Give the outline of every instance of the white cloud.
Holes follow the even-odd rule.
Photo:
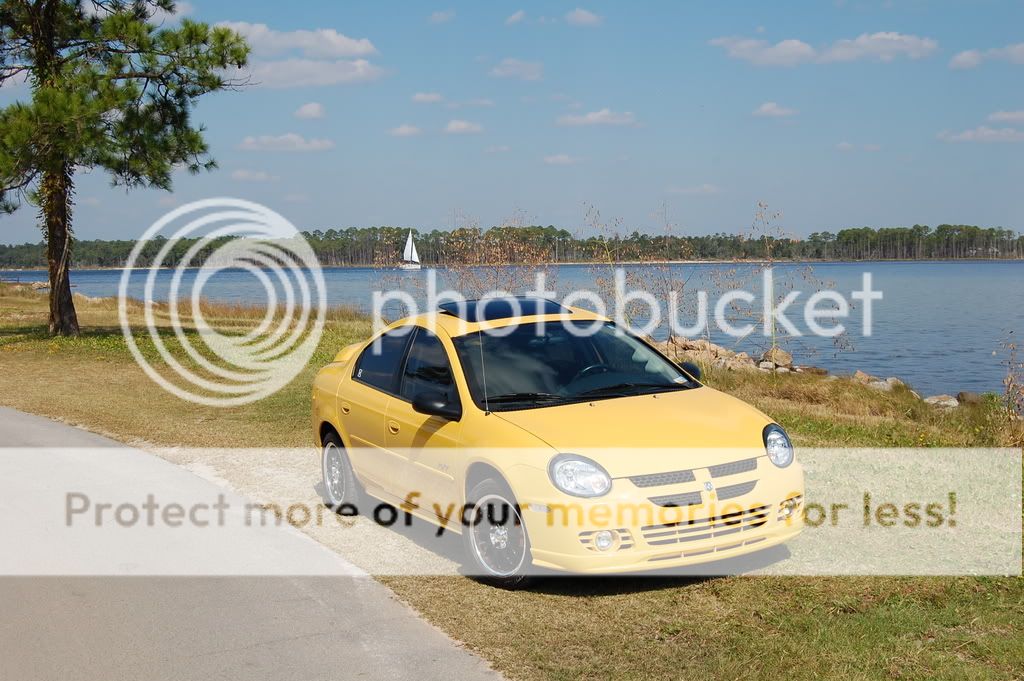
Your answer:
[[[595,14],[585,9],[577,7],[577,8],[569,12],[565,16],[565,21],[571,25],[578,26],[592,27],[600,25],[603,21],[603,17]]]
[[[1018,110],[1016,111],[998,111],[993,113],[988,116],[988,120],[996,122],[1001,122],[1024,123],[1024,110]]]
[[[321,103],[315,102],[309,102],[301,106],[294,112],[294,116],[301,119],[317,119],[325,117],[326,113],[326,109]]]
[[[910,59],[919,59],[929,56],[938,49],[937,40],[893,32],[877,32],[872,34],[863,34],[852,40],[848,39],[839,40],[820,54],[820,62],[845,62],[861,60],[870,60],[888,62],[898,57],[906,57]]]
[[[473,134],[482,132],[483,128],[480,124],[464,120],[454,119],[449,121],[444,131],[449,134]]]
[[[531,62],[513,58],[505,58],[490,71],[491,77],[506,78],[512,78],[529,81],[541,80],[543,77],[543,64],[540,62]]]
[[[707,196],[720,194],[722,190],[718,186],[708,183],[698,185],[685,187],[672,187],[668,189],[669,193],[673,194],[695,196]]]
[[[384,76],[384,70],[363,59],[353,60],[314,60],[294,58],[290,59],[254,63],[251,69],[251,78],[254,83],[270,88],[281,88],[336,85],[372,81]]]
[[[854,144],[844,141],[837,144],[836,147],[839,151],[845,151],[843,152],[853,151],[856,147]]]
[[[377,52],[371,41],[365,38],[354,39],[339,33],[334,29],[324,29],[285,31],[277,31],[264,24],[255,24],[247,22],[221,22],[219,25],[228,27],[243,35],[256,55],[276,55],[295,50],[310,58],[327,58],[367,56]]]
[[[418,103],[435,103],[443,101],[443,97],[440,93],[432,92],[427,93],[419,92],[412,96],[412,101]]]
[[[455,18],[456,14],[455,10],[451,9],[433,12],[428,18],[428,22],[436,25],[450,22]]]
[[[574,157],[564,153],[560,153],[543,157],[543,163],[550,165],[570,165],[578,163],[582,160],[578,157]]]
[[[752,115],[760,117],[788,117],[796,115],[799,112],[795,109],[783,107],[772,101],[762,103],[757,109],[752,112]]]
[[[1024,64],[1024,43],[1017,43],[1001,48],[995,48],[983,51],[974,49],[961,52],[955,55],[949,63],[950,68],[959,69],[967,69],[974,68],[989,60],[1004,61],[1014,64]]]
[[[955,69],[967,69],[974,68],[980,65],[984,58],[983,54],[978,50],[968,50],[956,54],[950,61],[949,67]]]
[[[878,32],[870,34],[863,34],[853,39],[842,39],[828,46],[818,49],[803,41],[796,39],[787,39],[774,44],[764,40],[738,37],[722,37],[711,40],[710,44],[724,49],[729,57],[746,61],[759,66],[782,66],[789,67],[807,63],[849,62],[863,60],[889,62],[899,57],[918,59],[929,56],[938,49],[938,43],[934,39],[893,32]]]
[[[711,40],[710,44],[714,46],[723,47],[729,57],[744,60],[760,66],[794,66],[800,63],[811,61],[815,58],[816,53],[813,47],[799,40],[792,39],[782,41],[773,45],[764,40],[733,37],[723,37]]]
[[[287,133],[279,136],[264,135],[260,136],[246,136],[238,147],[242,150],[253,151],[283,151],[306,152],[329,150],[335,146],[332,140],[312,138],[308,140],[296,133]]]
[[[513,25],[517,24],[521,22],[525,19],[526,14],[524,10],[520,9],[509,16],[504,21],[505,25]]]
[[[608,125],[617,126],[629,126],[636,125],[636,120],[633,112],[614,112],[607,108],[601,110],[578,115],[574,114],[561,116],[557,120],[557,125],[572,126]]]
[[[500,153],[504,153],[510,151],[511,149],[508,145],[496,145],[484,148],[484,153],[493,154]]]
[[[1005,128],[995,129],[984,125],[973,129],[966,130],[959,133],[952,133],[945,131],[939,134],[939,138],[949,142],[1006,143],[1024,142],[1024,131],[1012,128]]]
[[[422,130],[414,125],[408,124],[403,124],[389,130],[388,134],[395,137],[409,137],[421,134]]]
[[[232,172],[231,174],[231,178],[237,181],[250,182],[265,182],[275,180],[278,178],[264,171],[256,171],[245,169],[240,169]]]

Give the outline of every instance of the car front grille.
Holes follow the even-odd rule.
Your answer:
[[[753,508],[701,519],[695,519],[659,525],[650,525],[641,527],[641,535],[648,545],[656,546],[698,541],[726,536],[762,527],[768,522],[771,505],[762,505]]]
[[[680,507],[701,504],[702,500],[701,493],[697,491],[650,497],[649,500],[654,504],[665,507]]]
[[[638,487],[642,488],[669,485],[696,481],[692,470],[680,470],[662,473],[629,477],[630,481]]]
[[[751,458],[710,466],[708,469],[712,477],[722,477],[752,471],[757,468],[757,458]]]
[[[727,500],[742,496],[751,492],[757,484],[756,480],[746,482],[717,488],[717,496],[719,500]]]

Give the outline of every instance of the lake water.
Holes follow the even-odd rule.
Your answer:
[[[872,262],[815,264],[810,279],[804,266],[776,265],[777,297],[790,289],[802,291],[789,316],[803,332],[803,302],[825,282],[848,298],[851,291],[861,288],[863,273],[871,273],[873,288],[883,293],[884,298],[874,303],[873,335],[865,338],[861,332],[861,305],[845,321],[851,348],[838,350],[831,339],[807,335],[781,343],[793,352],[797,363],[818,365],[842,374],[860,369],[877,376],[898,376],[923,394],[952,393],[962,390],[1001,392],[1006,364],[1001,342],[1011,337],[1024,337],[1024,262]],[[364,268],[329,268],[324,270],[328,302],[370,309],[372,291],[400,287],[422,301],[427,271],[397,273]],[[712,309],[718,294],[736,284],[759,295],[760,279],[751,266],[703,264],[678,265],[648,273],[647,280],[666,272],[687,282],[687,291],[707,289]],[[220,302],[265,303],[264,287],[250,274],[240,271],[225,271],[213,276],[203,288],[203,297]],[[595,280],[604,275],[591,266],[563,265],[552,268],[548,286],[562,296],[579,289],[600,290]],[[73,272],[71,278],[76,291],[92,297],[116,296],[122,272],[115,270],[83,270]],[[739,342],[712,328],[712,340],[736,350],[755,352],[767,346],[767,339],[759,332]],[[0,271],[1,280],[44,281],[47,275],[41,271]],[[172,275],[170,270],[158,273],[154,299],[166,300]],[[146,271],[136,271],[131,275],[130,294],[141,299]],[[182,289],[187,292],[197,270],[185,271]],[[692,315],[683,314],[683,321],[692,322]],[[643,269],[630,268],[635,275]]]

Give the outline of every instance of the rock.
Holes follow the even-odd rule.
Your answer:
[[[40,290],[49,288],[49,284],[46,282],[33,282],[31,285],[32,290]]]
[[[893,391],[893,385],[886,381],[875,380],[867,383],[867,387],[875,390],[884,391]]]
[[[937,395],[935,396],[931,396],[924,399],[925,403],[942,408],[954,408],[960,405],[956,398],[949,395]]]
[[[780,366],[775,369],[776,373],[788,373],[791,371],[788,367]]]
[[[909,393],[915,398],[919,400],[921,400],[922,399],[920,394],[913,390],[910,390]]]
[[[823,380],[829,382],[838,381],[840,377],[833,375],[826,375]]]
[[[769,361],[762,361],[758,363],[758,368],[762,370],[770,371],[775,370],[776,366],[773,362]]]
[[[895,377],[890,377],[885,379],[885,382],[892,388],[900,387],[904,387],[905,385],[901,380]]]
[[[809,366],[801,366],[797,368],[802,372],[814,375],[825,376],[829,373],[827,369],[819,367]]]
[[[762,362],[770,362],[778,366],[790,367],[792,364],[793,359],[790,353],[778,347],[773,347],[762,354],[761,359]]]
[[[854,381],[863,384],[867,384],[877,379],[870,375],[860,370],[858,370],[853,374],[852,379]]]
[[[739,361],[734,358],[729,360],[727,365],[729,369],[739,371],[755,371],[759,369],[749,358],[745,360]]]
[[[984,400],[983,396],[975,392],[961,391],[956,396],[957,401],[961,404],[981,404]]]

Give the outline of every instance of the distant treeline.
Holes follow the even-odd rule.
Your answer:
[[[626,235],[581,237],[553,226],[496,227],[479,234],[475,230],[429,231],[413,230],[423,264],[445,265],[464,258],[467,232],[484,241],[511,241],[528,247],[531,254],[550,262],[585,262],[675,260],[736,260],[772,258],[782,260],[972,259],[1024,259],[1024,237],[1009,229],[943,224],[933,229],[922,225],[876,229],[867,227],[843,229],[837,232],[815,232],[805,239],[721,234],[701,236],[659,235],[636,232]],[[386,227],[317,230],[304,233],[324,266],[388,265],[397,262],[409,228]],[[73,264],[78,267],[123,267],[136,242],[124,240],[80,240],[73,245]],[[0,245],[0,268],[40,267],[46,265],[44,245],[40,244]],[[177,241],[163,264],[175,266],[196,241]],[[137,265],[147,265],[163,245],[159,240],[147,244]],[[216,247],[215,243],[200,253],[199,262]]]

